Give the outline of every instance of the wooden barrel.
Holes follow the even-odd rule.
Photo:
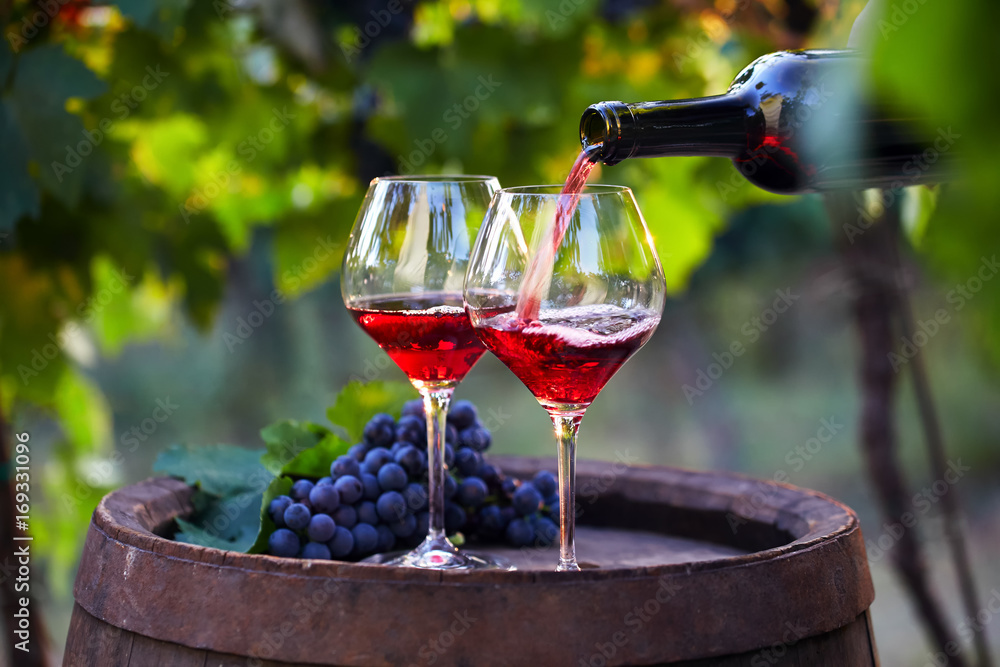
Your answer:
[[[586,568],[578,573],[555,573],[556,550],[493,550],[517,562],[516,572],[435,572],[328,561],[310,561],[241,554],[177,543],[159,536],[170,532],[173,518],[191,513],[191,488],[173,479],[151,479],[107,495],[94,514],[75,586],[75,605],[64,658],[64,665],[125,666],[427,665],[577,667],[613,665],[760,666],[807,665],[865,666],[878,664],[868,609],[874,596],[857,517],[849,508],[817,492],[732,475],[583,461],[578,468],[579,555]],[[506,473],[523,478],[555,464],[552,460],[494,457]]]

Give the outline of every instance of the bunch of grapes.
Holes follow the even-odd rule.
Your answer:
[[[267,509],[277,528],[269,539],[269,553],[276,556],[321,559],[358,560],[373,554],[416,547],[427,534],[429,524],[426,420],[421,399],[406,402],[398,422],[387,414],[377,414],[366,424],[362,441],[332,463],[329,476],[314,482],[306,478],[295,481],[288,495],[277,496]],[[515,547],[548,546],[557,541],[559,505],[555,475],[541,470],[532,481],[519,481],[506,477],[485,459],[485,452],[492,443],[491,433],[481,424],[475,406],[469,401],[456,401],[448,415],[445,442],[445,525],[448,535],[460,533],[469,541],[487,543],[505,542]]]

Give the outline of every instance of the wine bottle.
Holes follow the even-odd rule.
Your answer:
[[[863,57],[854,50],[804,50],[772,53],[757,59],[741,72],[725,94],[701,98],[629,104],[617,101],[603,102],[588,107],[580,120],[581,143],[593,160],[612,165],[632,157],[689,156],[728,156],[745,178],[757,186],[780,195],[839,189],[894,188],[945,180],[954,157],[956,135],[949,126],[929,133],[918,117],[909,117],[863,97]]]

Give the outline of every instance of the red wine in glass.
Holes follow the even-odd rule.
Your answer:
[[[486,350],[474,332],[462,304],[462,295],[458,293],[428,293],[413,295],[393,295],[357,300],[347,308],[357,323],[389,356],[411,381],[425,383],[460,382]]]
[[[569,308],[551,312],[541,311],[537,320],[525,321],[511,311],[491,316],[488,312],[477,323],[476,332],[486,345],[525,385],[542,405],[568,405],[589,406],[611,377],[651,336],[661,318],[658,312],[646,309],[628,311],[616,306],[601,305]]]
[[[459,289],[465,274],[472,242],[494,192],[500,188],[496,178],[488,176],[423,175],[376,178],[371,184],[351,233],[341,271],[341,290],[345,305],[359,326],[377,343],[404,372],[423,399],[427,427],[428,457],[428,534],[420,547],[399,556],[373,555],[367,562],[430,569],[512,569],[509,563],[487,554],[472,554],[459,549],[448,540],[445,527],[445,447],[446,417],[454,390],[485,350],[471,328]]]

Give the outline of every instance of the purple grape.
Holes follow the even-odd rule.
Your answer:
[[[357,518],[359,522],[375,526],[380,522],[375,503],[368,500],[363,501],[356,507]]]
[[[335,531],[333,538],[327,542],[332,558],[342,559],[348,556],[351,552],[354,546],[354,538],[350,529],[338,526]]]
[[[314,559],[331,560],[331,554],[330,550],[326,544],[314,542],[310,542],[306,544],[301,553],[301,557],[307,559]]]
[[[396,542],[395,536],[390,528],[383,524],[376,527],[377,541],[376,551],[382,553],[392,550]]]
[[[282,557],[294,557],[299,553],[300,545],[300,541],[297,535],[289,529],[283,528],[279,528],[272,533],[268,539],[269,553],[272,555]]]
[[[513,495],[512,504],[519,515],[524,516],[532,514],[538,511],[542,504],[543,499],[541,495],[531,482],[524,482]]]
[[[415,516],[411,514],[407,514],[399,521],[389,523],[388,527],[396,538],[406,538],[411,536],[416,532],[417,526],[417,521]]]
[[[314,542],[325,542],[333,537],[336,527],[335,521],[329,516],[325,514],[318,514],[312,517],[308,525],[307,532],[309,539]]]
[[[283,517],[284,511],[294,502],[289,496],[283,495],[279,495],[269,503],[268,514],[277,527],[280,528],[285,526]]]
[[[459,400],[452,404],[446,420],[460,430],[473,426],[478,418],[478,412],[473,403],[467,400]]]
[[[488,493],[487,484],[477,477],[468,477],[459,484],[455,499],[458,504],[465,507],[477,507],[484,502]]]
[[[331,477],[336,480],[341,477],[348,476],[359,477],[361,473],[360,464],[356,459],[350,456],[345,455],[337,458],[331,466]]]
[[[314,483],[309,480],[305,479],[300,479],[294,483],[291,489],[290,495],[294,501],[301,501],[309,497],[309,494],[314,487]]]
[[[304,530],[311,520],[311,512],[304,504],[298,503],[294,503],[285,510],[283,515],[284,523],[290,530]]]
[[[342,526],[349,529],[354,527],[358,522],[358,513],[354,506],[347,505],[342,505],[333,513],[332,517],[337,526]]]
[[[381,495],[376,504],[376,509],[379,516],[384,522],[398,521],[407,513],[407,509],[405,500],[401,494],[396,491],[387,491]]]
[[[377,500],[382,491],[377,479],[375,475],[367,473],[362,473],[361,479],[363,487],[363,499],[372,501]]]
[[[388,463],[379,470],[377,477],[379,484],[382,489],[387,491],[391,490],[394,491],[404,489],[408,482],[407,472],[399,465],[395,463]]]
[[[378,543],[378,534],[375,527],[362,523],[358,523],[351,531],[354,542],[352,553],[353,556],[362,557],[368,555],[374,552]]]
[[[542,470],[537,473],[531,482],[543,497],[548,497],[556,494],[558,487],[558,483],[556,477],[550,471]]]
[[[340,504],[340,494],[334,485],[328,484],[324,484],[315,486],[310,493],[309,498],[313,508],[316,512],[331,514]]]
[[[339,492],[341,504],[353,504],[362,498],[363,492],[363,487],[362,483],[357,477],[350,475],[346,475],[337,479],[334,483],[334,488]]]

